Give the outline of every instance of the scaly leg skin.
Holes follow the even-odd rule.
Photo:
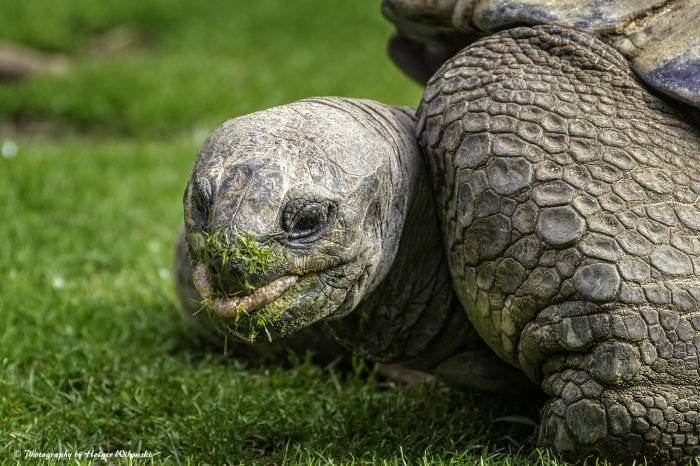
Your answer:
[[[683,114],[648,91],[631,72],[628,64],[615,50],[584,33],[552,26],[512,29],[477,42],[446,63],[429,82],[418,116],[417,134],[428,159],[441,212],[455,290],[482,338],[501,358],[520,368],[551,397],[544,407],[537,442],[577,459],[593,454],[628,463],[644,456],[654,464],[679,464],[700,453],[700,208],[700,135]]]
[[[349,357],[349,353],[338,343],[323,322],[318,323],[294,333],[283,339],[276,339],[271,342],[263,342],[249,343],[229,338],[226,343],[224,335],[217,330],[210,319],[206,308],[203,308],[202,299],[194,285],[191,265],[184,236],[184,228],[180,228],[177,236],[173,270],[175,285],[175,290],[183,309],[185,315],[197,332],[211,344],[221,349],[225,346],[232,356],[251,361],[285,361],[291,353],[302,356],[308,351],[313,352],[313,360],[318,363],[324,364]]]

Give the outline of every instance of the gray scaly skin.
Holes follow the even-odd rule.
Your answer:
[[[624,463],[644,456],[655,464],[678,464],[700,453],[700,132],[688,123],[687,116],[649,92],[634,76],[627,61],[615,50],[587,34],[553,26],[510,29],[477,42],[446,63],[429,82],[418,113],[417,135],[430,165],[455,291],[482,338],[502,358],[523,371],[551,397],[544,407],[537,441],[575,459],[594,453]]]
[[[204,144],[196,162],[185,193],[185,233],[189,254],[181,247],[176,263],[176,284],[188,315],[201,305],[192,305],[196,296],[207,298],[209,315],[221,331],[242,339],[265,340],[268,335],[274,342],[233,348],[245,355],[262,352],[276,357],[287,349],[312,348],[328,354],[327,328],[312,324],[323,319],[337,338],[355,353],[381,362],[400,362],[413,368],[437,373],[457,385],[478,389],[511,392],[530,386],[528,381],[485,348],[454,295],[440,237],[438,222],[427,170],[414,136],[413,110],[394,108],[370,101],[334,98],[309,99],[230,120],[215,131]],[[209,239],[213,234],[250,235],[258,244],[285,258],[264,273],[251,274],[239,259],[222,262]],[[263,306],[232,313],[229,303],[291,277],[295,281]],[[211,334],[210,327],[199,315],[192,318],[201,331]],[[193,269],[200,289],[197,294],[187,276]],[[261,324],[247,317],[268,313],[271,317]],[[456,361],[467,371],[454,371]],[[250,326],[257,327],[257,336],[250,334]],[[288,339],[275,340],[300,329]]]

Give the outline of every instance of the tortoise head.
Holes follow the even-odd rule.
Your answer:
[[[350,312],[366,294],[373,290],[386,273],[396,252],[407,207],[407,196],[402,195],[407,171],[400,165],[398,152],[405,143],[415,146],[411,117],[400,111],[368,101],[328,98],[306,100],[240,117],[224,123],[205,142],[198,156],[184,195],[186,236],[193,265],[195,283],[211,316],[219,328],[232,335],[252,341],[262,334],[269,338],[290,332],[323,318],[339,318]]]

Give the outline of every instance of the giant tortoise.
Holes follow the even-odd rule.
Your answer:
[[[417,111],[359,99],[313,98],[235,118],[216,129],[201,149],[185,191],[185,226],[176,258],[178,291],[188,315],[203,307],[217,329],[242,339],[270,341],[236,348],[277,355],[285,347],[321,347],[326,354],[338,353],[328,332],[355,354],[436,374],[448,383],[468,389],[521,393],[542,391],[549,397],[542,410],[536,441],[573,459],[592,454],[623,462],[644,458],[655,464],[680,463],[700,453],[700,137],[695,106],[699,106],[700,4],[689,1],[606,1],[482,0],[384,0],[384,13],[397,24],[399,33],[390,43],[391,56],[420,82],[432,74]],[[192,317],[204,332],[211,325],[199,315]]]

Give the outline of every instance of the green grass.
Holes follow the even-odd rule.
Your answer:
[[[3,13],[0,17],[0,38],[20,41],[36,47],[68,54],[75,64],[66,75],[40,77],[19,86],[0,87],[0,107],[2,114],[19,123],[48,120],[82,130],[153,135],[194,128],[210,128],[233,116],[315,95],[336,95],[372,98],[395,104],[416,105],[420,96],[420,89],[397,71],[385,55],[385,44],[392,27],[379,14],[379,1],[372,1],[362,5],[352,1],[328,2],[317,0],[297,0],[293,3],[274,0],[207,0],[205,4],[193,0],[174,3],[168,0],[70,0],[65,2],[12,0],[1,0]],[[118,37],[118,33],[130,37],[134,47],[110,57],[94,57],[90,52],[98,38]]]
[[[288,464],[402,464],[415,461],[462,464],[518,464],[532,452],[510,453],[528,436],[528,427],[492,421],[499,416],[522,413],[523,407],[431,387],[411,391],[378,381],[374,373],[358,363],[351,372],[313,366],[307,361],[296,361],[290,369],[239,364],[202,345],[182,321],[170,284],[169,269],[174,230],[179,221],[182,185],[197,145],[189,137],[177,137],[167,141],[102,140],[98,142],[74,139],[20,142],[16,158],[1,159],[0,182],[7,221],[2,223],[0,298],[0,341],[1,353],[0,456],[11,463],[13,451],[149,451],[174,464],[206,462],[212,464],[280,463],[285,457]]]
[[[303,0],[294,2],[226,0],[175,2],[168,0],[0,0],[0,38],[67,55],[73,64],[64,74],[39,76],[20,83],[0,86],[0,145],[5,148],[0,164],[0,458],[6,464],[108,464],[102,460],[22,459],[25,450],[40,452],[152,452],[154,463],[187,464],[505,464],[564,464],[560,459],[534,449],[528,438],[532,428],[496,419],[506,416],[535,415],[529,407],[493,398],[473,396],[430,385],[410,391],[379,380],[372,368],[356,361],[353,371],[316,367],[306,359],[293,361],[290,368],[248,365],[229,359],[205,346],[183,322],[171,284],[170,267],[175,231],[181,221],[183,188],[199,145],[208,131],[229,117],[313,95],[342,95],[371,98],[394,104],[417,104],[421,90],[393,68],[383,50],[392,27],[380,16],[378,2]],[[112,41],[123,36],[132,45],[117,53],[95,55],[95,44]]]

